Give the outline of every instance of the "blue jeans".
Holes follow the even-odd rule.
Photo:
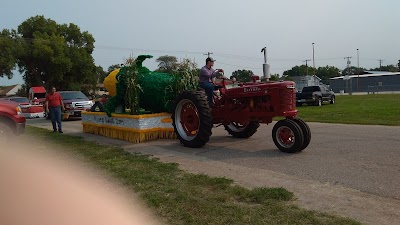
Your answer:
[[[213,98],[214,84],[209,82],[200,82],[199,85],[199,87],[204,89],[206,93],[207,97],[210,107],[213,105]]]
[[[57,107],[49,107],[49,113],[51,120],[54,132],[55,130],[56,132],[57,128],[56,125],[58,125],[58,130],[60,131],[62,131],[61,116],[62,116],[61,111],[61,106]]]

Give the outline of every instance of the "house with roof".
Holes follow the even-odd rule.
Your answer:
[[[330,87],[333,91],[338,93],[345,92],[343,93],[362,92],[395,92],[400,91],[400,72],[374,71],[364,71],[363,74],[357,75],[346,75],[330,78]]]
[[[291,77],[295,83],[296,85],[296,89],[298,90],[302,90],[304,86],[305,87],[308,86],[313,86],[322,84],[322,82],[320,78],[318,76],[314,75],[308,75],[306,76],[293,76]]]
[[[17,93],[19,89],[21,89],[22,86],[19,84],[16,85],[6,86],[0,89],[0,97],[5,97],[17,95],[15,94]]]

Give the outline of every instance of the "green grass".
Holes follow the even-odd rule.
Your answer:
[[[292,193],[282,188],[258,188],[251,190],[234,184],[232,180],[223,178],[216,178],[201,174],[191,174],[179,169],[177,164],[167,163],[161,163],[155,158],[139,154],[131,154],[118,147],[107,146],[85,141],[80,137],[62,135],[38,128],[28,127],[27,134],[36,137],[39,143],[31,144],[40,144],[45,140],[59,149],[65,149],[75,157],[84,160],[88,163],[106,172],[118,180],[126,187],[140,196],[154,212],[168,224],[197,225],[211,224],[215,225],[238,224],[322,224],[359,224],[358,222],[348,219],[307,210],[295,206],[291,201],[294,197]],[[52,149],[50,151],[61,151]]]
[[[342,123],[345,124],[359,124],[382,125],[391,125],[400,126],[400,94],[379,94],[377,95],[356,95],[336,96],[336,103],[332,105],[324,103],[321,107],[304,105],[296,108],[299,110],[299,117],[308,122]]]

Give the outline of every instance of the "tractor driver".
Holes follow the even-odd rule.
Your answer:
[[[207,97],[210,107],[213,105],[213,93],[214,89],[213,78],[216,77],[219,72],[225,72],[221,69],[216,69],[216,70],[212,68],[214,65],[214,59],[210,57],[209,56],[206,60],[206,64],[205,66],[201,68],[199,76],[199,87],[204,89],[207,95]]]

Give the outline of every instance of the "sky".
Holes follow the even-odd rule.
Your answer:
[[[153,54],[154,58],[144,63],[151,71],[157,68],[156,58],[162,55],[173,55],[179,59],[188,58],[195,60],[199,67],[205,65],[206,52],[213,52],[212,57],[216,60],[214,68],[223,68],[227,76],[237,69],[251,69],[255,74],[262,75],[263,56],[260,49],[267,47],[268,59],[272,74],[281,74],[294,66],[304,64],[304,60],[312,60],[314,42],[315,67],[330,65],[343,69],[347,66],[344,57],[351,56],[352,65],[356,66],[359,58],[360,67],[374,68],[379,66],[378,59],[384,59],[382,65],[397,64],[400,59],[399,31],[400,12],[400,1],[396,0],[249,0],[148,0],[144,1],[132,0],[71,0],[67,1],[49,0],[1,0],[0,9],[0,29],[15,29],[24,21],[33,16],[42,15],[55,21],[60,24],[73,23],[79,26],[82,31],[87,31],[93,35],[96,41],[93,55],[96,65],[100,65],[106,70],[110,65],[123,63],[126,58],[143,54]],[[12,79],[0,78],[0,85],[8,85],[23,83],[22,76],[17,71]],[[357,48],[360,51],[357,59]]]

